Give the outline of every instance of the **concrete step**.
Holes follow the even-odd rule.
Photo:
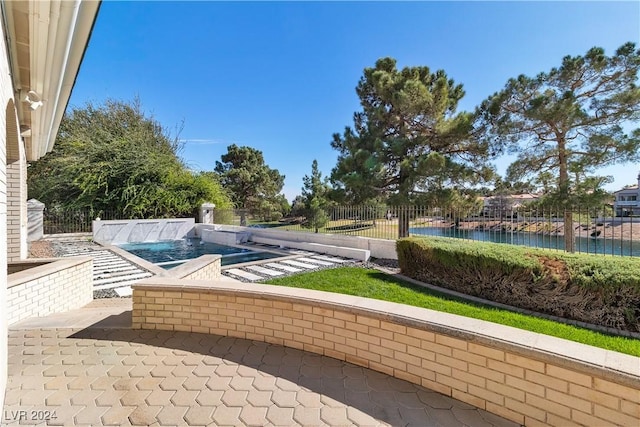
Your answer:
[[[115,278],[107,278],[95,280],[93,281],[94,287],[109,283],[116,283],[125,279],[131,280],[135,279],[137,280],[148,277],[152,276],[152,274],[148,272],[142,272],[144,273],[139,273],[127,275],[119,276]]]

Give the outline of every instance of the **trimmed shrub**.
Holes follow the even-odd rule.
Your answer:
[[[411,278],[489,300],[525,309],[617,329],[640,332],[640,259],[621,257],[606,257],[588,254],[572,254],[520,246],[442,238],[408,238],[397,241],[397,250],[400,268],[403,274]]]

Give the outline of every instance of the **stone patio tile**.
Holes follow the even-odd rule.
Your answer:
[[[254,378],[253,383],[254,388],[260,391],[272,391],[275,389],[276,377],[261,377],[263,376]]]
[[[122,364],[126,366],[130,365],[135,366],[141,365],[143,360],[146,358],[144,356],[140,356],[133,354],[134,355],[129,355],[129,356],[122,360]]]
[[[46,382],[44,386],[45,390],[67,390],[67,387],[70,382],[74,381],[74,378],[60,377],[56,377],[58,378],[51,379],[50,381]]]
[[[367,413],[353,407],[347,407],[347,417],[351,422],[351,424],[364,427],[377,426],[381,424],[378,420]]]
[[[272,406],[268,408],[266,417],[273,425],[278,426],[291,426],[294,412],[294,408],[281,408],[276,406]]]
[[[190,406],[194,404],[199,393],[199,391],[191,391],[182,389],[178,389],[171,398],[172,403],[177,406]]]
[[[164,406],[171,405],[171,399],[176,392],[172,390],[167,390],[167,391],[159,389],[155,389],[146,396],[145,400],[149,405],[154,406]]]
[[[56,392],[52,390],[32,390],[22,394],[20,398],[20,405],[24,406],[28,406],[32,405],[37,406],[42,406],[46,400],[47,397]]]
[[[122,378],[125,377],[129,377],[129,372],[132,368],[132,366],[125,366],[123,365],[119,366],[114,366],[106,372],[109,377],[118,377]]]
[[[155,367],[156,366],[160,366],[165,365],[161,362],[168,356],[158,356],[154,354],[153,354],[151,349],[149,349],[149,355],[143,356],[144,357],[142,360],[142,364]],[[138,354],[137,351],[136,354]]]
[[[271,398],[272,402],[276,404],[277,406],[282,408],[287,407],[292,408],[298,405],[300,403],[296,399],[296,392],[292,391],[275,390],[272,394]]]
[[[160,412],[156,416],[159,424],[163,426],[171,426],[173,427],[183,425],[185,424],[184,416],[189,408],[170,405],[171,406],[163,406]]]
[[[162,408],[155,406],[145,406],[141,407],[137,407],[129,416],[129,421],[132,425],[149,426],[156,422],[156,416]]]
[[[47,396],[44,402],[44,406],[62,406],[71,404],[71,400],[73,396],[79,393],[81,391],[73,390],[58,390],[51,394],[52,395]],[[7,403],[5,400],[5,406]]]
[[[231,379],[229,386],[235,390],[244,391],[248,391],[254,389],[253,385],[254,377],[244,377],[236,376]]]
[[[203,359],[203,364],[201,365],[196,366],[192,371],[192,375],[196,375],[194,376],[209,378],[216,374],[215,373],[217,365],[208,366],[204,364],[204,360]]]
[[[120,399],[121,404],[124,406],[142,406],[146,405],[146,398],[153,392],[149,391],[142,391],[134,389],[125,393]],[[155,405],[150,404],[154,407]]]
[[[212,415],[214,411],[215,407],[207,406],[193,406],[189,408],[184,416],[185,421],[191,426],[204,426],[209,424],[213,422],[213,418]]]
[[[196,402],[201,405],[206,406],[210,406],[215,407],[219,406],[223,404],[221,399],[225,391],[219,390],[210,390],[205,388],[201,391],[200,391],[196,399]]]
[[[241,364],[238,367],[237,371],[237,375],[244,378],[250,378],[252,379],[257,377],[260,376],[260,371],[254,367]],[[243,357],[243,363],[245,363],[244,360],[245,360]]]
[[[271,393],[273,392],[267,391],[259,391],[254,389],[248,391],[247,398],[247,402],[253,406],[262,406],[267,407],[273,405],[273,403],[271,400]]]
[[[83,377],[75,377],[71,378],[71,380],[68,384],[68,389],[73,390],[86,390],[90,389],[91,383],[95,381],[95,377],[89,377],[85,376]]]
[[[97,390],[86,390],[76,393],[71,399],[71,404],[75,406],[95,406],[95,399],[104,392]]]
[[[240,413],[239,418],[245,425],[250,426],[263,426],[265,423],[267,411],[266,407],[245,406]]]
[[[364,378],[348,378],[350,377],[344,379],[344,384],[346,391],[361,392],[366,392],[370,390]]]
[[[408,408],[400,407],[399,410],[400,416],[404,423],[410,424],[418,426],[423,425],[434,425],[434,419],[430,415],[432,414],[423,408]],[[438,423],[437,425],[446,425],[455,426],[459,423],[449,424],[445,423]]]
[[[234,377],[237,373],[238,366],[236,365],[231,365],[221,364],[223,365],[218,365],[215,370],[215,374],[221,377]]]
[[[76,414],[74,419],[75,421],[74,425],[78,426],[83,425],[95,426],[101,424],[101,417],[107,412],[109,408],[105,407],[95,406],[86,407]]]
[[[229,384],[232,378],[230,377],[221,377],[213,376],[207,380],[206,387],[211,390],[218,390],[225,391],[231,388],[230,387]]]
[[[95,399],[96,405],[102,407],[108,407],[118,405],[120,405],[120,399],[127,391],[116,390],[110,389],[112,390],[107,390],[103,392]]]
[[[197,350],[194,348],[195,346],[189,346],[192,351],[197,351],[196,353],[191,353],[186,356],[182,359],[181,364],[187,366],[197,366],[201,364],[204,357],[206,357],[202,354],[199,354],[200,350],[204,350],[205,345],[197,344],[197,347],[201,348]]]
[[[55,413],[55,418],[48,420],[47,424],[51,426],[62,426],[67,427],[75,424],[75,415],[79,413],[83,408],[79,407],[69,406],[67,405],[50,409]]]
[[[246,391],[226,390],[221,399],[226,406],[233,407],[241,407],[247,405],[247,398],[248,392]]]
[[[219,406],[214,410],[213,417],[216,426],[237,426],[239,423],[239,416],[241,412],[242,408],[238,407],[233,407]]]
[[[137,389],[142,390],[154,390],[158,389],[161,382],[162,382],[163,378],[146,377],[141,379],[135,385]]]
[[[182,385],[184,389],[194,391],[198,391],[202,390],[206,388],[207,378],[201,377],[195,377],[194,376],[186,378]]]
[[[112,387],[114,390],[123,391],[137,390],[136,384],[141,380],[138,378],[134,378],[124,377],[122,378],[117,378]]]
[[[326,423],[333,426],[342,426],[351,424],[351,423],[347,416],[346,408],[342,407],[326,407],[326,406],[320,409],[320,418]]]
[[[423,402],[429,407],[436,409],[445,409],[450,410],[454,405],[455,401],[448,397],[438,393],[432,391],[420,390],[417,393],[418,398]]]
[[[174,390],[172,391],[184,390],[182,386],[186,378],[183,377],[172,377],[168,378],[164,378],[159,385],[160,389],[165,390]]]
[[[298,423],[306,427],[319,426],[324,424],[320,417],[320,408],[314,408],[301,406],[297,406],[294,410],[293,419]]]
[[[144,365],[140,363],[132,368],[129,372],[129,376],[132,377],[138,378],[142,378],[151,376],[151,373],[150,373],[153,368],[153,366],[148,365]]]
[[[301,391],[296,392],[296,400],[303,406],[307,408],[319,408],[323,406],[321,402],[320,395],[316,393],[307,391]]]
[[[296,391],[300,388],[299,387],[296,383],[283,378],[281,378],[277,377],[276,380],[275,384],[278,389],[285,391]]]
[[[108,409],[102,416],[102,421],[103,425],[108,426],[119,426],[124,424],[122,423],[128,423],[128,417],[136,408],[133,406],[115,406]]]
[[[172,371],[172,375],[178,377],[192,377],[193,370],[197,367],[196,366],[188,365],[184,365],[180,364],[175,366]]]
[[[395,398],[399,405],[407,408],[424,408],[428,406],[418,398],[417,392],[413,392],[394,392]]]

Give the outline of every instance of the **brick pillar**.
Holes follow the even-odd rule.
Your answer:
[[[27,237],[27,201],[26,162],[23,151],[19,159],[12,162],[8,160],[7,169],[7,254],[9,262],[27,258],[28,254]]]

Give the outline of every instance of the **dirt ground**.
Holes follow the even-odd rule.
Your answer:
[[[50,241],[44,240],[39,240],[30,243],[29,248],[29,258],[50,258],[55,257],[55,253],[53,249]]]

